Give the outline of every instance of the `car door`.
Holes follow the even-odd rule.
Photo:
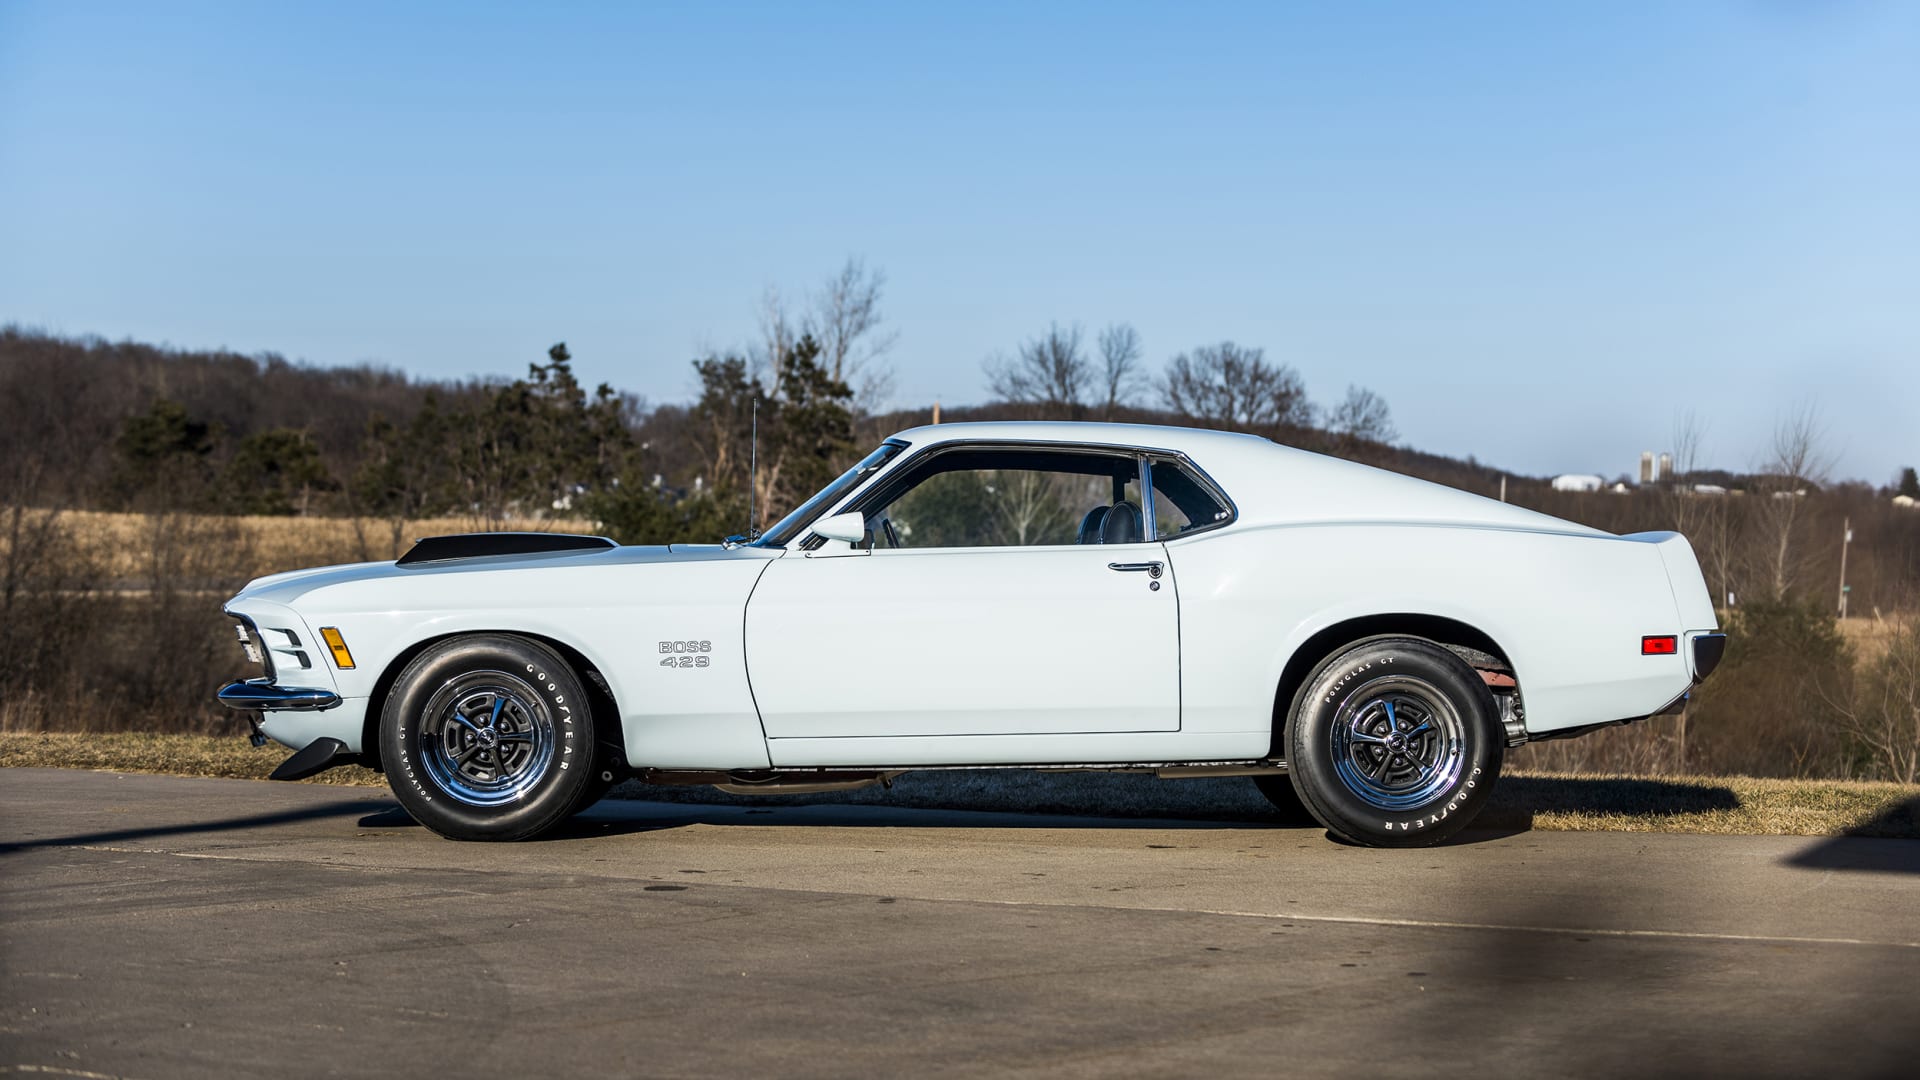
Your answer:
[[[877,493],[865,511],[878,543],[869,551],[834,543],[790,551],[769,565],[748,603],[746,633],[750,681],[769,739],[1043,734],[1172,731],[1179,728],[1179,624],[1177,592],[1163,545],[1146,537],[1128,475],[1133,458],[1010,451],[975,452],[904,472],[894,491]],[[1122,518],[1132,508],[1133,530],[1084,528],[1100,512]],[[1097,504],[1082,515],[1077,502],[1091,483]]]

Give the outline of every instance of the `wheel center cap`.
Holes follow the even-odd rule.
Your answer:
[[[1396,751],[1403,750],[1406,745],[1406,737],[1398,731],[1388,736],[1388,744]]]
[[[484,748],[491,748],[498,742],[498,735],[496,731],[490,728],[479,730],[477,738],[480,746]]]

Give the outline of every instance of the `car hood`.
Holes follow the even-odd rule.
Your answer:
[[[651,546],[621,546],[608,549],[511,554],[455,559],[401,566],[392,561],[349,564],[296,570],[260,577],[249,582],[235,597],[287,604],[308,593],[331,586],[389,579],[395,581],[447,576],[491,574],[518,569],[601,566],[606,567],[657,563],[675,564],[726,559],[762,559],[779,555],[780,551],[741,546],[675,544]]]

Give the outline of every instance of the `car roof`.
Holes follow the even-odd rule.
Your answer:
[[[1072,421],[988,421],[925,425],[897,432],[893,437],[918,447],[957,441],[1020,441],[1106,445],[1177,451],[1189,451],[1201,446],[1221,452],[1245,452],[1256,448],[1279,449],[1271,440],[1245,433],[1166,425]]]
[[[1162,425],[1059,421],[993,421],[926,425],[900,431],[894,437],[918,449],[958,442],[1015,442],[1076,444],[1182,452],[1215,482],[1235,505],[1238,526],[1380,522],[1433,523],[1607,535],[1596,530],[1479,495],[1359,463],[1287,446],[1246,433]]]

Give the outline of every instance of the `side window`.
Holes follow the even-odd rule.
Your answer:
[[[879,548],[1018,547],[1141,542],[1145,535],[1137,459],[1132,456],[1006,448],[981,448],[942,452],[911,469],[864,509]]]
[[[1161,459],[1153,462],[1150,469],[1158,538],[1166,539],[1221,523],[1231,517],[1231,510],[1200,478],[1178,461]]]

